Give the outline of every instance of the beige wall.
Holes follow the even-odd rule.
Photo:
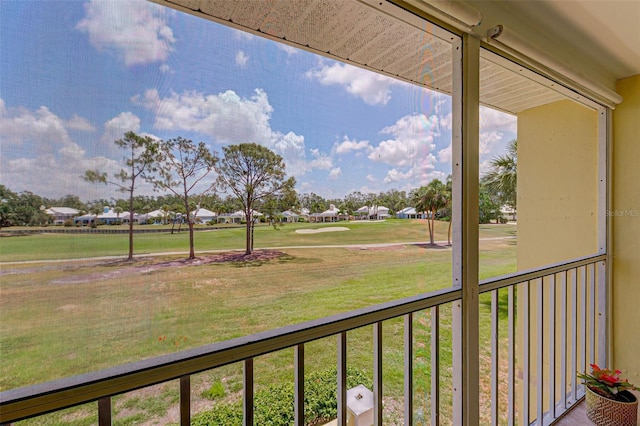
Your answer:
[[[528,110],[518,114],[518,248],[517,262],[519,271],[597,253],[597,112],[570,101],[566,100]]]
[[[597,253],[597,214],[598,202],[597,149],[598,143],[597,112],[571,101],[566,100],[534,108],[518,114],[518,241],[517,258],[518,270],[524,270]],[[543,381],[549,381],[549,354],[545,352],[542,360],[536,358],[537,326],[537,291],[540,283],[532,282],[530,293],[530,322],[529,326],[530,350],[533,355],[530,360],[531,390],[533,396],[539,380],[536,376],[537,365],[542,361],[544,371]],[[517,376],[521,378],[524,358],[523,348],[524,322],[518,321],[517,343],[518,369]],[[545,327],[548,327],[549,282],[545,281],[544,311]],[[518,312],[524,312],[524,303],[520,292],[526,291],[526,287],[518,286]],[[518,406],[522,407],[523,384],[519,379],[517,388]],[[543,386],[545,411],[548,407],[547,383]],[[530,407],[530,420],[535,419],[537,407],[533,403]],[[548,348],[549,336],[546,331],[543,346]],[[524,413],[520,411],[520,422],[524,423]],[[555,373],[556,385],[559,388],[559,376]],[[557,304],[556,319],[561,314]],[[560,348],[560,341],[557,337],[556,348]],[[567,371],[567,380],[571,380],[571,375]],[[556,300],[560,300],[560,294],[556,293]]]
[[[617,90],[624,98],[623,103],[619,105],[613,113],[612,176],[612,232],[613,277],[612,282],[613,367],[622,370],[632,383],[640,387],[640,74],[618,81]]]

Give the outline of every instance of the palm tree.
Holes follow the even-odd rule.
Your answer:
[[[123,210],[121,207],[117,206],[112,210],[116,213],[116,221],[119,225],[120,220],[119,219],[120,214],[124,211]]]
[[[447,205],[449,197],[447,187],[439,179],[433,179],[427,186],[418,188],[414,193],[413,196],[416,211],[429,212],[427,216],[427,220],[430,239],[430,244],[433,245],[435,244],[434,234],[435,230],[435,218],[437,211]]]
[[[507,205],[511,207],[515,210],[517,201],[517,140],[513,140],[507,144],[505,155],[494,157],[490,163],[490,170],[483,178],[483,182],[490,193],[496,196],[503,205]]]

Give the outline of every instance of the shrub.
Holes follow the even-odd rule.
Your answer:
[[[68,219],[64,221],[63,224],[64,227],[72,227],[73,225],[74,224],[72,219]]]
[[[337,370],[334,368],[311,373],[305,378],[305,423],[313,425],[322,424],[337,417],[337,397],[336,384]],[[255,424],[270,426],[287,426],[292,424],[294,420],[294,388],[292,382],[270,386],[266,389],[256,392],[254,399],[254,420]],[[242,412],[242,402],[216,404],[212,408],[193,417],[192,426],[235,425],[242,425],[243,421]],[[361,384],[372,389],[372,380],[361,370],[350,368],[347,371],[347,388],[351,388]]]
[[[215,381],[209,389],[202,392],[201,397],[212,400],[218,399],[224,397],[226,393],[223,385],[221,381]]]

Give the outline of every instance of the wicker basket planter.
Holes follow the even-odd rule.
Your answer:
[[[621,402],[606,398],[592,391],[589,387],[586,387],[586,396],[587,416],[596,426],[637,426],[638,411],[638,400],[629,391],[625,391],[634,398],[635,402]]]

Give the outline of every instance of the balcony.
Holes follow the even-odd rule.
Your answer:
[[[637,210],[637,140],[636,136],[638,77],[624,85],[631,107],[621,106],[617,112],[615,156],[609,156],[611,111],[600,103],[592,107],[596,119],[574,121],[574,128],[597,120],[597,141],[592,147],[597,154],[584,163],[594,167],[588,190],[566,190],[567,194],[593,197],[597,219],[587,215],[588,227],[571,221],[573,234],[559,234],[563,240],[579,240],[587,229],[598,233],[594,255],[566,261],[480,282],[478,290],[489,307],[478,315],[464,318],[461,305],[466,296],[462,287],[412,297],[312,321],[83,375],[0,393],[0,422],[6,424],[87,403],[94,403],[100,425],[112,424],[113,398],[124,393],[162,383],[177,381],[180,424],[188,425],[194,412],[191,401],[193,375],[238,362],[243,366],[243,424],[255,423],[255,362],[259,357],[289,348],[293,350],[292,371],[295,399],[292,403],[296,425],[304,425],[305,375],[310,343],[327,338],[336,342],[336,387],[337,424],[344,425],[347,420],[347,353],[353,342],[348,338],[350,331],[365,328],[372,337],[374,416],[376,425],[383,424],[386,357],[383,348],[383,332],[391,322],[402,325],[401,341],[405,384],[398,416],[407,425],[418,421],[431,424],[462,424],[468,417],[469,395],[479,397],[481,424],[583,424],[580,402],[585,394],[574,375],[592,362],[611,364],[613,348],[624,363],[633,365],[638,338],[627,344],[622,341],[636,329],[619,321],[611,328],[614,302],[618,312],[636,306],[638,227],[629,216],[612,228],[604,212],[615,207],[625,212]],[[527,111],[559,100],[557,93],[586,100],[573,91],[570,79],[547,81],[538,99],[536,83],[544,72],[523,70],[519,63],[509,61],[477,45],[464,54],[481,62],[463,72],[458,66],[461,59],[456,47],[435,39],[433,71],[439,71],[430,86],[454,96],[456,126],[465,136],[454,149],[464,150],[464,158],[477,159],[478,102],[520,115],[518,119],[529,120],[529,138],[550,127]],[[268,36],[364,67],[372,57],[381,61],[399,52],[397,46],[408,47],[400,40],[382,54],[379,47],[368,45],[359,51],[365,57],[357,58],[346,52],[341,57],[331,45],[295,42],[275,24]],[[424,84],[420,70],[412,66],[420,63],[422,51],[409,48],[405,56],[390,64],[401,68],[367,67],[414,83]],[[478,161],[454,171],[465,198],[457,207],[468,223],[474,223],[468,189],[477,187]],[[425,23],[414,14],[394,12],[395,4],[380,2],[385,21],[390,16],[389,32],[402,34],[401,21],[410,24],[417,40],[423,39]],[[535,170],[554,186],[559,178],[547,170],[562,169],[538,159],[531,161],[529,171]],[[426,352],[424,368],[416,369],[417,319],[428,334],[422,342]],[[531,215],[540,215],[536,210],[559,206],[559,199],[545,195],[532,201]],[[197,1],[179,0],[164,3],[197,14],[205,14]],[[345,20],[343,40],[350,36],[355,19],[337,10],[332,20]],[[263,35],[261,28],[244,26],[233,20],[213,14],[208,18]],[[442,354],[444,339],[451,335],[452,365],[444,365]],[[560,143],[549,136],[550,146],[521,154],[526,163],[528,154],[546,155]],[[539,175],[531,174],[523,180],[532,194],[540,183]],[[565,145],[570,158],[584,147],[571,139]],[[478,380],[469,380],[468,365],[480,362]],[[426,392],[418,396],[414,384],[417,376],[428,384]],[[548,223],[530,225],[529,234],[537,233],[552,221],[559,223],[550,213]],[[543,258],[548,246],[534,243],[536,257]],[[488,335],[468,330],[478,327],[482,320],[488,324]],[[473,252],[472,238],[467,238],[457,246]],[[451,384],[439,379],[446,367],[452,372]],[[611,293],[612,283],[608,271],[616,269],[616,294]],[[369,12],[378,2],[353,2]],[[549,116],[557,116],[561,122],[570,113],[550,111]],[[425,408],[418,413],[416,399],[425,402]],[[580,164],[569,170],[572,175],[580,171]],[[325,33],[309,30],[304,36]],[[461,92],[472,87],[476,95]],[[375,41],[380,39],[372,36],[362,40]],[[539,147],[538,139],[528,146]],[[285,12],[273,16],[288,17]],[[258,9],[246,13],[263,13]],[[359,30],[370,26],[359,24]]]

